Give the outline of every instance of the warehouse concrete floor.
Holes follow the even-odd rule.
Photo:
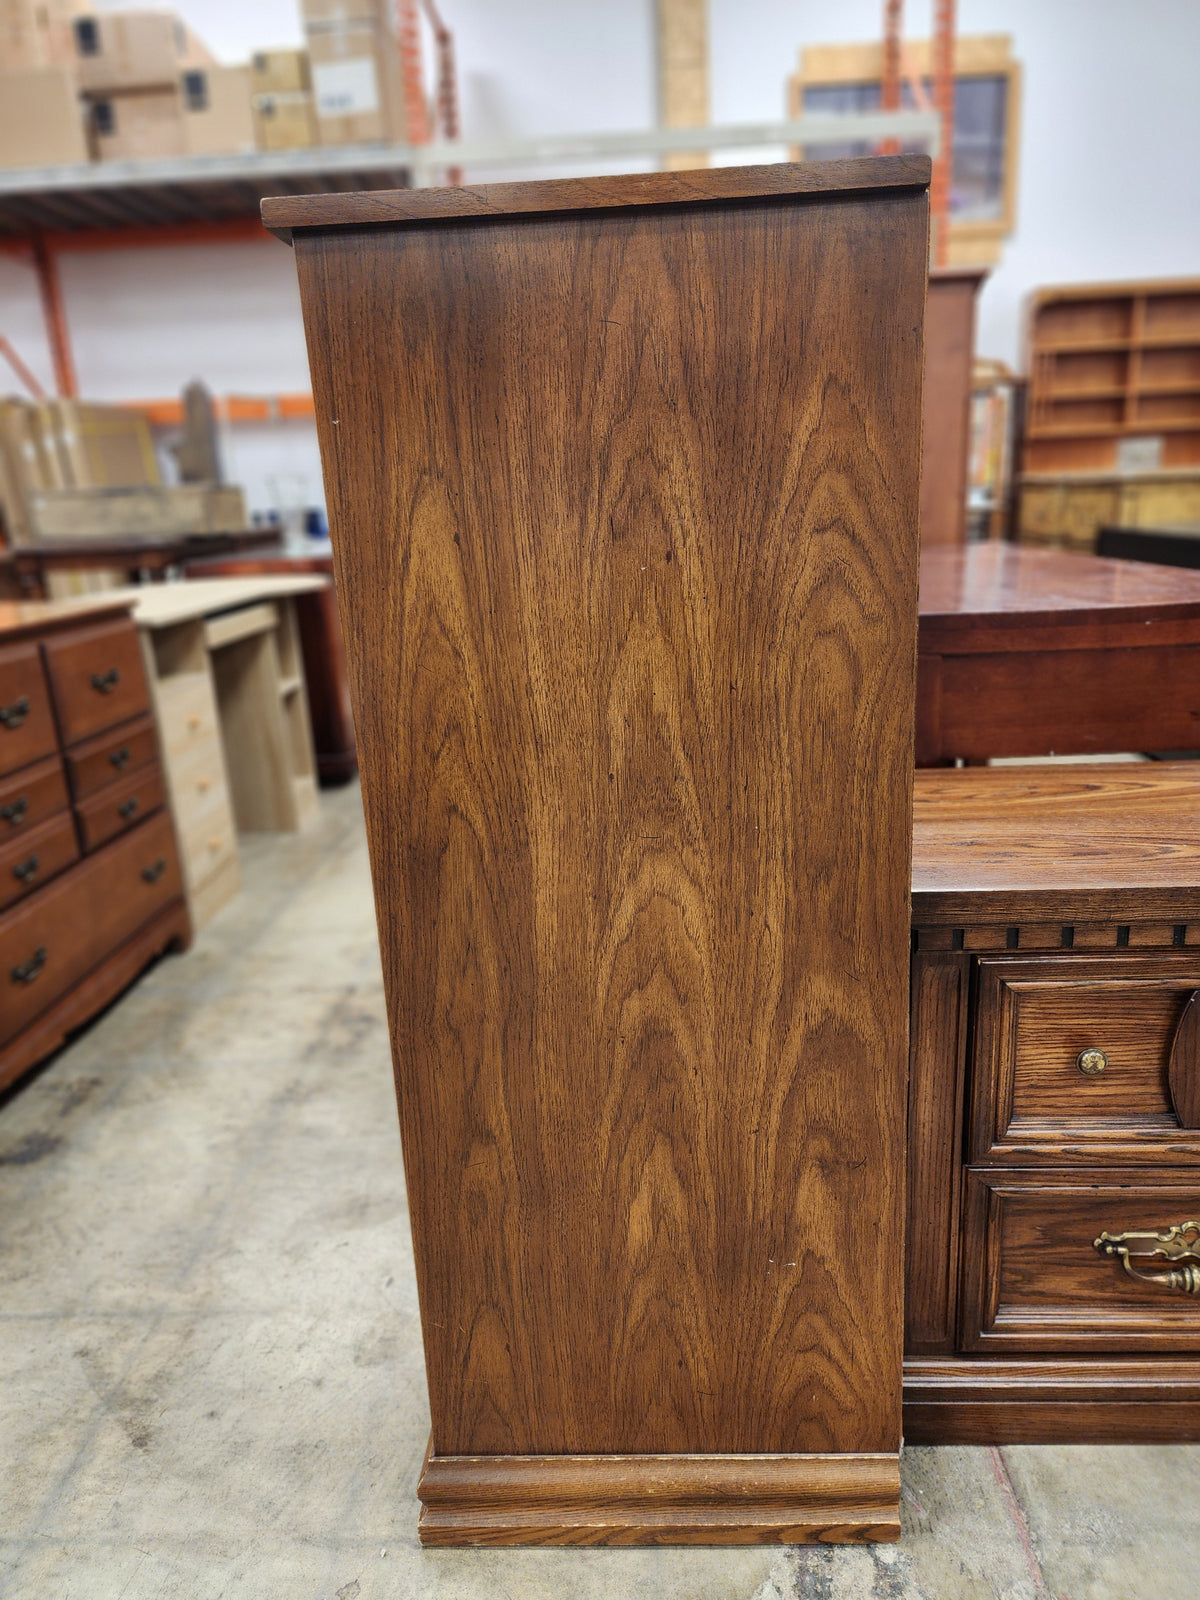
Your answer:
[[[320,825],[307,835],[248,840],[245,891],[182,957],[165,959],[98,1023],[0,1106],[0,1587],[5,1600],[392,1600],[421,1596],[477,1600],[739,1600],[991,1597],[1017,1600],[1194,1600],[1200,1589],[1200,1447],[915,1449],[904,1454],[904,1541],[898,1546],[860,1549],[420,1551],[414,1490],[429,1423],[361,813],[354,788],[323,797]]]

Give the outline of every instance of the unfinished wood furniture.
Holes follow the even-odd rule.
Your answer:
[[[357,773],[358,765],[343,642],[334,590],[331,585],[294,597],[318,773],[322,784],[345,783]],[[233,555],[190,561],[184,575],[191,577],[247,577],[304,573],[320,574],[332,580],[333,567],[331,551],[318,548],[316,552]]]
[[[1200,279],[1055,287],[1040,291],[1032,301],[1029,325],[1029,383],[1019,515],[1019,536],[1030,541],[1088,545],[1102,523],[1151,524],[1200,516]]]
[[[325,579],[300,575],[293,578],[209,579],[105,591],[131,607],[139,632],[159,727],[169,799],[179,838],[185,883],[194,926],[201,927],[238,891],[241,880],[236,838],[238,831],[295,831],[316,817],[316,778],[294,597],[323,587]]]
[[[78,605],[0,602],[0,1089],[6,1088],[96,1014],[164,949],[185,946],[191,938],[175,841],[167,812],[147,684],[128,608],[120,604]]]
[[[943,269],[930,273],[925,319],[925,369],[923,399],[923,451],[920,508],[921,549],[939,545],[961,545],[966,537],[972,369],[977,296],[986,273],[981,269]]]
[[[901,158],[264,201],[264,220],[295,243],[347,645],[392,1032],[432,1409],[432,1442],[419,1485],[429,1543],[753,1541],[897,1536],[901,1253],[863,1242],[898,1238],[902,1202],[907,863],[916,610],[917,500],[928,161]]]
[[[16,547],[3,552],[4,565],[12,571],[25,598],[46,598],[54,576],[63,573],[109,571],[120,573],[129,584],[144,579],[158,580],[200,556],[223,556],[280,545],[280,533],[276,527],[231,533],[182,536],[169,539],[90,539],[79,541],[56,541],[54,545]]]
[[[922,553],[916,753],[920,765],[1004,757],[1200,749],[1200,575],[1132,563],[990,543]]]
[[[905,1405],[905,1441],[970,1443],[1200,1440],[1200,843],[1200,762],[918,772],[915,798]]]
[[[1165,524],[1200,520],[1200,472],[1190,469],[1165,469],[1151,473],[1073,473],[1068,476],[1024,474],[1017,487],[1017,536],[1022,544],[1046,546],[1096,554],[1098,531],[1107,524],[1151,528]]]

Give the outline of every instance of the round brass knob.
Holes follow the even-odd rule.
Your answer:
[[[1087,1048],[1080,1052],[1076,1059],[1076,1066],[1081,1073],[1088,1076],[1095,1076],[1104,1072],[1108,1064],[1108,1059],[1105,1051],[1095,1048]]]

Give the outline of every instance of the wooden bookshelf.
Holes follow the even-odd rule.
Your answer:
[[[1023,458],[1023,472],[1041,474],[1114,471],[1130,465],[1122,456],[1123,439],[1146,441],[1137,465],[1143,470],[1200,470],[1200,280],[1164,280],[1138,283],[1064,286],[1042,290],[1033,300],[1029,332],[1029,398]]]

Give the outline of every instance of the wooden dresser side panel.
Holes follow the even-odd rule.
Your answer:
[[[436,1455],[894,1451],[899,1442],[909,877],[925,199],[910,194],[341,231],[296,240],[360,750],[421,1297]]]
[[[959,1209],[962,1151],[962,1114],[967,1044],[970,959],[966,954],[913,954],[908,1117],[908,1189],[905,1348],[907,1355],[949,1354],[955,1347]]]

